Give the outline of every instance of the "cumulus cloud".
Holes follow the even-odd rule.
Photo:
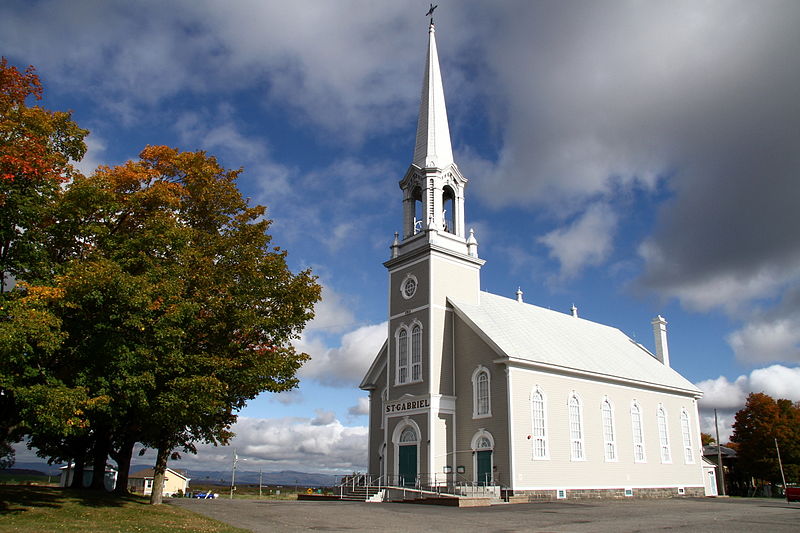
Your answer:
[[[584,213],[577,218],[567,227],[558,228],[538,238],[538,241],[548,247],[550,257],[559,260],[562,278],[571,278],[575,276],[585,267],[600,264],[605,261],[612,250],[613,235],[617,224],[617,216],[608,204],[599,202],[589,206]]]
[[[365,397],[359,397],[357,404],[348,408],[348,414],[352,416],[361,416],[369,414],[369,398]]]
[[[299,344],[302,349],[311,355],[311,360],[302,367],[299,374],[304,379],[313,379],[325,385],[336,387],[350,387],[358,385],[386,339],[387,331],[386,322],[375,325],[364,326],[344,334],[341,338],[340,345],[332,348],[326,347],[322,340],[312,335],[305,335]]]
[[[730,438],[735,412],[744,407],[747,396],[752,392],[762,392],[771,396],[776,399],[782,398],[800,402],[800,390],[797,386],[800,381],[800,367],[788,367],[781,365],[773,365],[768,367],[752,370],[749,375],[742,375],[732,381],[723,376],[699,382],[695,385],[704,392],[704,396],[699,403],[702,431],[715,436],[714,417],[713,410],[718,409],[718,416],[721,442],[726,442]]]
[[[364,471],[367,451],[367,428],[363,426],[345,426],[329,413],[319,410],[316,418],[290,417],[273,419],[240,417],[233,429],[236,435],[229,446],[235,447],[239,457],[248,461],[245,469],[252,470],[261,466],[266,470],[295,470],[307,472]],[[231,451],[226,447],[200,445],[197,456],[184,455],[181,465],[208,470],[230,468]]]
[[[800,289],[795,288],[785,294],[778,305],[768,310],[754,313],[743,327],[727,336],[727,340],[740,361],[751,362],[780,361],[795,362],[800,361]]]

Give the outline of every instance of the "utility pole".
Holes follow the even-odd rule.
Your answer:
[[[263,467],[259,469],[259,498],[263,497],[262,496],[262,481],[263,471]]]
[[[778,445],[777,438],[774,437],[775,446],[776,446],[777,455],[781,472],[784,491],[785,493],[786,487],[786,483],[784,471],[782,464],[779,447]]]
[[[725,488],[725,480],[724,469],[722,461],[721,446],[719,436],[719,431],[717,414],[717,410],[715,407],[714,411],[715,419],[715,424],[717,447],[717,452],[719,469],[720,473],[721,487],[721,495],[724,496],[726,495]]]
[[[238,458],[235,447],[233,450],[232,471],[232,476],[230,490],[230,499],[232,499],[235,488],[235,476],[238,460]]]

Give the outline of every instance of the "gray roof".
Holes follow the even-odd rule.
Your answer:
[[[479,305],[449,300],[458,315],[504,358],[526,363],[574,371],[656,387],[674,389],[700,396],[701,391],[673,369],[662,364],[645,348],[631,339],[618,329],[587,320],[481,291]]]

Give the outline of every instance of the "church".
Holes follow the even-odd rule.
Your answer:
[[[466,180],[453,158],[433,21],[431,25],[412,163],[399,183],[402,194],[402,234],[396,232],[389,259],[384,263],[389,275],[387,339],[359,385],[370,397],[368,471],[387,485],[427,488],[465,484],[495,487],[518,501],[595,498],[703,496],[704,476],[697,401],[703,393],[670,366],[665,319],[658,315],[652,322],[655,339],[655,355],[616,328],[580,318],[575,308],[566,314],[525,303],[519,290],[513,299],[481,291],[481,260],[474,232],[465,228]]]

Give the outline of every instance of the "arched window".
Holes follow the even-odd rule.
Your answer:
[[[634,452],[634,458],[635,462],[645,462],[646,460],[641,413],[641,411],[638,404],[634,402],[631,407],[631,413],[632,429]]]
[[[413,427],[407,427],[401,432],[399,440],[400,443],[417,443],[418,439],[416,432]]]
[[[404,328],[399,330],[397,337],[397,352],[398,356],[397,369],[397,384],[403,384],[408,382],[408,335],[406,329]]]
[[[683,408],[681,415],[681,428],[684,451],[685,462],[688,464],[694,463],[689,417],[688,412]]]
[[[585,460],[583,433],[581,404],[576,394],[570,395],[568,407],[569,413],[570,450],[572,460]]]
[[[671,463],[671,458],[669,440],[667,421],[666,413],[663,407],[659,405],[657,412],[657,421],[659,437],[659,441],[661,457],[661,461],[664,463]]]
[[[617,457],[615,436],[615,432],[612,407],[609,400],[606,398],[602,403],[601,409],[604,443],[604,452],[606,461],[616,461]]]
[[[533,459],[548,459],[548,451],[546,427],[545,408],[545,401],[543,393],[537,389],[532,395],[531,399],[532,415],[532,425]]]
[[[411,367],[412,373],[411,381],[418,381],[422,379],[421,371],[422,369],[421,348],[422,344],[421,337],[421,329],[419,325],[415,325],[412,329],[411,342]]]
[[[490,380],[490,375],[488,371],[485,367],[481,366],[475,370],[472,377],[473,389],[473,417],[487,417],[491,415]]]
[[[443,189],[442,199],[443,217],[443,231],[451,233],[456,233],[455,222],[455,195],[452,188],[446,185]]]

